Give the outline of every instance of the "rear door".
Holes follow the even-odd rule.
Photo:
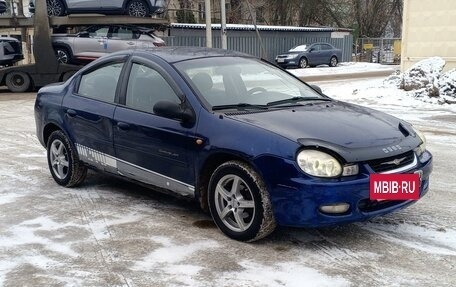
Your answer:
[[[164,100],[180,104],[183,100],[182,93],[170,76],[159,66],[151,62],[143,62],[138,59],[132,62],[131,70],[123,100],[121,97],[121,105],[116,109],[114,117],[114,143],[116,156],[119,160],[118,169],[120,173],[136,180],[171,190],[184,196],[194,196],[194,156],[197,146],[195,136],[195,126],[186,126],[181,121],[155,115],[153,109],[156,102]]]
[[[330,63],[330,59],[333,53],[333,50],[331,46],[327,44],[321,44],[321,60],[322,64],[328,64]]]
[[[116,172],[116,165],[112,158],[115,155],[113,143],[113,117],[116,106],[116,99],[117,87],[120,75],[125,63],[125,57],[118,57],[116,59],[101,63],[87,72],[81,75],[73,92],[69,92],[63,99],[62,106],[65,112],[64,122],[68,133],[72,140],[75,144],[81,159],[86,162],[103,170],[112,172]]]

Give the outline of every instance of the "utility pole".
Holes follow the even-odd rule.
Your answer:
[[[206,30],[206,47],[211,48],[212,48],[212,36],[211,17],[211,0],[205,0],[205,12]]]
[[[222,49],[227,49],[227,39],[226,22],[226,11],[225,0],[221,0],[221,39]]]

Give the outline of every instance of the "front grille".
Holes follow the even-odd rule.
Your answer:
[[[362,199],[364,200],[359,201],[358,206],[359,210],[363,212],[372,212],[380,210],[394,206],[402,203],[406,201],[402,200],[387,200],[381,201],[366,199]]]
[[[367,162],[370,167],[377,173],[385,172],[391,170],[397,169],[406,166],[410,164],[414,161],[415,157],[413,150],[409,151],[409,152],[394,156],[386,158],[379,159],[373,160]]]

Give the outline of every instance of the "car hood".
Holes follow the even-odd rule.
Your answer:
[[[331,102],[319,102],[295,107],[255,113],[226,113],[229,117],[272,132],[287,138],[304,146],[330,149],[340,155],[348,162],[356,162],[392,156],[406,152],[417,147],[421,141],[414,131],[411,125],[392,116],[371,109],[336,101]]]

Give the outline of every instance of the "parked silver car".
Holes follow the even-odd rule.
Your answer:
[[[165,46],[165,42],[155,34],[153,29],[131,25],[94,25],[76,34],[56,34],[52,35],[52,42],[58,61],[62,63],[74,63],[84,61],[92,61],[106,54],[123,50],[131,49],[146,48]]]
[[[70,14],[85,13],[110,14],[124,14],[137,17],[146,17],[152,14],[162,14],[165,10],[165,0],[46,0],[48,13],[49,16],[62,16]],[[29,10],[31,13],[35,13],[35,0],[30,0],[29,6]]]

